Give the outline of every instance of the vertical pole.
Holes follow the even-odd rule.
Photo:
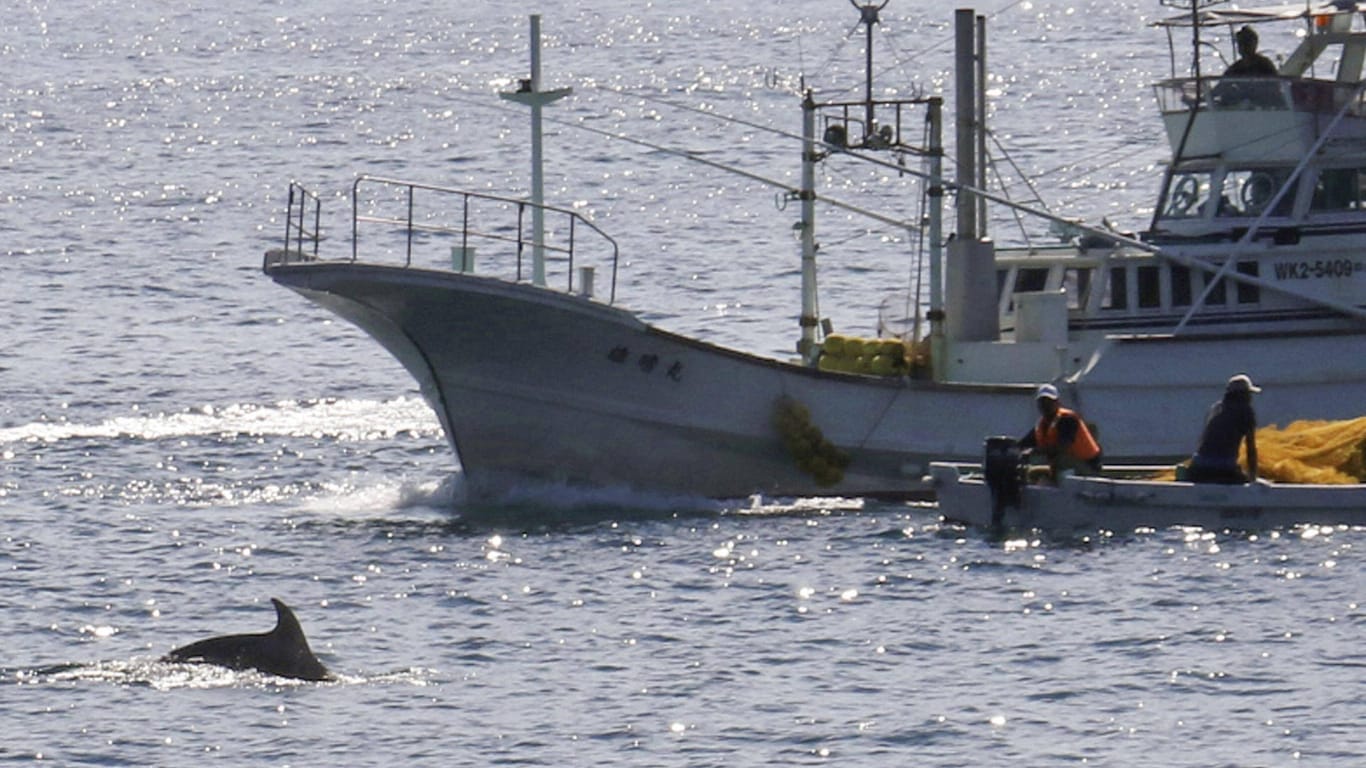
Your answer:
[[[815,132],[816,120],[816,106],[809,90],[803,101],[803,121],[802,158],[799,197],[800,201],[801,285],[801,314],[799,319],[801,334],[797,350],[808,365],[815,362],[817,347],[817,332],[819,321],[817,289],[815,226],[815,166],[817,155]]]
[[[407,214],[406,218],[407,242],[406,267],[410,267],[412,259],[412,248],[414,229],[413,230],[414,218],[413,212],[414,202],[414,185],[410,184],[407,187]]]
[[[1196,84],[1196,94],[1197,104],[1199,103],[1201,70],[1200,65],[1200,36],[1199,11],[1200,3],[1192,0],[1191,4],[1192,40],[1192,71]]]
[[[875,131],[875,119],[873,99],[873,24],[877,21],[876,10],[870,12],[871,6],[863,9],[864,16],[863,20],[866,28],[866,58],[865,81],[865,121],[864,138],[865,142],[870,141]]]
[[[956,46],[955,55],[956,86],[955,91],[956,113],[956,142],[958,162],[957,176],[958,190],[956,211],[957,221],[956,233],[958,238],[971,242],[978,238],[976,215],[976,196],[968,190],[977,182],[976,160],[975,113],[976,97],[974,55],[975,14],[972,9],[958,9],[955,13]]]
[[[318,253],[321,234],[320,221],[320,208],[321,204],[320,200],[315,197],[313,198],[314,206],[314,228],[312,233],[313,247],[313,255],[317,257]],[[302,188],[300,193],[303,194]]]
[[[531,147],[531,186],[533,250],[532,283],[539,286],[546,285],[544,243],[543,178],[542,104],[538,101],[531,103],[532,126]],[[541,61],[540,15],[530,15],[531,70],[530,77],[531,93],[540,92]]]
[[[529,106],[531,110],[531,198],[530,203],[532,210],[532,282],[538,286],[546,285],[543,178],[543,146],[542,107],[570,94],[572,90],[567,88],[548,91],[541,91],[541,58],[540,15],[530,15],[530,43],[531,75],[529,79],[521,81],[517,91],[501,93],[502,98]],[[519,280],[521,242],[519,236]]]
[[[961,9],[956,12],[955,68],[956,72],[958,183],[957,216],[957,238],[947,246],[945,269],[945,336],[952,342],[988,341],[999,338],[999,318],[997,313],[994,246],[982,237],[977,211],[978,158],[977,82],[975,31],[976,17],[972,9]],[[939,358],[945,368],[936,372],[946,378],[955,375],[951,369],[953,354]]]
[[[976,127],[977,189],[987,190],[987,157],[986,100],[987,79],[986,42],[986,17],[978,15],[976,19],[976,81],[975,86]],[[977,195],[977,228],[979,237],[988,237],[987,198]]]
[[[929,123],[929,187],[928,191],[929,205],[930,279],[929,319],[931,323],[931,368],[933,378],[938,379],[937,373],[943,369],[941,362],[944,350],[943,243],[943,189],[942,168],[943,156],[942,133],[942,98],[934,97],[929,100],[927,119]]]
[[[295,183],[291,182],[289,189],[289,199],[286,218],[286,234],[284,244],[287,259],[290,246],[293,223],[295,196]],[[299,250],[302,250],[302,243],[300,237]]]

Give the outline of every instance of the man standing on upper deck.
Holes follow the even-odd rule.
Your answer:
[[[1256,32],[1249,26],[1243,26],[1235,35],[1239,58],[1224,71],[1223,77],[1243,77],[1274,76],[1278,74],[1277,66],[1267,57],[1257,52],[1259,38]]]

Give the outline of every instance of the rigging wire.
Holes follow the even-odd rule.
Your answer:
[[[560,118],[545,117],[548,122],[567,126],[668,154],[683,157],[782,190],[789,195],[796,194],[794,184],[769,178],[706,158],[696,151],[681,150],[640,139],[626,134]],[[694,106],[678,103],[667,98],[626,88],[589,84],[582,88],[620,96],[626,95],[657,105],[787,138],[802,138],[788,131],[776,127]],[[876,220],[905,231],[922,232],[923,227],[920,219],[914,223],[882,216],[822,195],[822,200],[837,207],[864,215],[870,215]],[[884,68],[884,72],[916,60],[942,47],[953,39],[953,35],[944,35],[926,48],[908,54],[893,45],[893,52],[904,56],[895,64]],[[997,148],[1002,152],[1018,177],[1029,187],[1034,200],[1048,213],[1048,207],[1033,184],[1010,157],[994,134],[988,132]],[[826,71],[847,45],[849,36],[859,28],[856,24],[840,42],[819,71]],[[988,14],[987,18],[995,18],[1023,4],[1028,0],[1014,0]],[[1067,168],[1076,168],[1078,163],[1074,162],[1037,175],[1042,178]],[[860,158],[891,169],[895,166],[866,156],[854,154]],[[951,156],[945,156],[947,172],[955,162]],[[799,48],[799,56],[804,56],[800,34],[795,39]],[[837,94],[854,90],[855,85],[843,89],[827,92]],[[1005,190],[999,171],[995,171],[999,185]],[[1147,149],[1142,147],[1129,155],[1122,156],[1120,160]],[[885,29],[883,34],[890,39],[896,35]],[[945,186],[951,190],[955,185],[946,181]],[[894,168],[901,174],[907,171],[903,168]],[[1018,207],[1011,206],[1019,219]],[[1089,173],[1110,164],[1095,167]],[[911,174],[923,178],[923,172]],[[516,111],[516,107],[506,107],[510,111]]]
[[[829,56],[819,69],[812,73],[813,78],[818,77],[824,74],[828,71],[847,45],[849,39],[857,29],[857,25],[842,37]],[[806,77],[804,68],[802,78],[804,83]],[[839,93],[843,93],[853,89],[844,89]],[[800,43],[800,36],[798,40]]]
[[[1188,266],[1201,268],[1224,277],[1232,258],[1221,269],[1199,258],[1170,254],[1151,244],[1131,236],[1069,221],[1047,210],[1035,210],[1011,200],[1008,196],[957,184],[941,177],[941,183],[945,189],[959,191],[971,190],[974,194],[1017,211],[1028,211],[1046,220],[1069,225],[1082,232],[1096,233],[1112,243],[1128,245],[1140,251],[1149,252]],[[635,138],[619,132],[591,127],[581,120],[577,123],[562,119],[548,118],[549,122],[582,130],[645,147],[662,153],[678,156],[783,190],[790,197],[799,193],[791,184],[774,180],[705,158],[694,152],[683,151]],[[1311,298],[1299,291],[1257,277],[1229,274],[1230,279],[1271,289],[1360,318],[1366,316],[1359,308],[1338,302]],[[673,103],[659,97],[637,94],[639,98],[668,106],[789,138],[802,138],[790,132],[725,115]],[[910,231],[919,231],[921,222],[912,223],[884,216],[822,196],[823,202]],[[844,149],[849,156],[923,179],[927,176],[923,171],[911,171],[866,154]],[[1020,5],[1027,0],[1015,0],[990,15],[996,16]],[[606,90],[619,94],[630,94],[629,90],[589,85],[589,89]],[[942,41],[916,54],[921,56],[942,45]],[[1038,200],[1037,191],[1030,185]]]
[[[953,34],[943,35],[926,47],[908,52],[892,26],[884,25],[879,20],[878,24],[893,55],[893,62],[877,70],[875,79],[884,79],[889,72],[907,70],[916,61],[932,52],[937,51],[953,41]],[[1013,172],[1028,188],[1033,202],[1048,211],[1049,207],[1030,178],[1024,174],[998,138],[988,129],[987,134]],[[1013,0],[985,15],[989,19],[994,19],[1024,4],[1027,0]],[[996,158],[989,156],[983,159],[991,169],[999,188],[1004,191],[1008,189],[1003,175],[996,165]],[[857,24],[839,43],[823,67],[822,72],[828,69],[836,56],[845,48],[849,38],[858,29]],[[1123,160],[1148,150],[1139,148],[1132,152],[1082,173],[1093,173],[1097,170],[1117,164]],[[1030,239],[1019,210],[1012,209],[1014,218],[1027,244]],[[824,96],[837,96],[855,91],[860,86],[853,84],[841,89],[823,92]],[[1045,178],[1066,168],[1077,168],[1079,163],[1074,162],[1048,172],[1039,174],[1037,178]]]
[[[1037,188],[1031,179],[1016,163],[994,132],[989,130],[986,134],[1000,154],[1003,161],[1010,167],[1032,195],[1032,203],[1038,205],[1042,210],[1052,212],[1047,203],[1039,193]],[[1005,178],[1001,173],[999,164],[994,157],[988,157],[988,167],[995,178],[998,187],[1008,194],[1008,188]],[[1027,246],[1032,248],[1032,241],[1025,225],[1023,217],[1019,209],[1011,208],[1011,213]]]

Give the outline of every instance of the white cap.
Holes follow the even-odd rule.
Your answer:
[[[1231,377],[1226,384],[1226,392],[1244,392],[1257,393],[1261,391],[1260,387],[1255,386],[1249,376],[1245,374],[1238,374]]]
[[[1057,388],[1051,384],[1044,384],[1037,389],[1036,394],[1036,400],[1041,399],[1046,399],[1059,400],[1059,395]]]

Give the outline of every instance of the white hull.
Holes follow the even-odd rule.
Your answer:
[[[1158,87],[1174,148],[1151,227],[1138,238],[1096,228],[1079,229],[1066,247],[995,249],[979,222],[971,196],[1008,203],[974,186],[971,99],[959,98],[957,230],[947,239],[943,226],[942,105],[939,99],[866,100],[865,122],[849,121],[851,103],[803,101],[800,187],[781,185],[787,200],[798,201],[801,256],[800,363],[761,358],[652,328],[616,304],[617,242],[573,210],[425,184],[362,176],[352,186],[351,261],[318,261],[321,200],[291,184],[284,249],[266,255],[269,276],[366,330],[403,363],[438,414],[468,478],[477,485],[502,475],[720,497],[766,494],[927,495],[930,460],[977,461],[987,435],[1022,434],[1036,418],[1032,391],[1048,381],[1096,428],[1107,462],[1169,462],[1187,457],[1197,444],[1207,408],[1231,374],[1248,373],[1264,389],[1255,403],[1261,424],[1356,418],[1366,412],[1366,147],[1366,117],[1356,94],[1366,50],[1366,32],[1349,32],[1356,11],[1326,8],[1296,10],[1283,18],[1334,17],[1302,42],[1279,79],[1249,83],[1279,89],[1275,104],[1235,105],[1214,97],[1225,84],[1210,78],[1172,78]],[[815,215],[816,189],[817,164],[863,162],[892,146],[902,162],[913,152],[928,164],[918,173],[902,163],[882,164],[925,181],[925,301],[907,318],[880,318],[877,342],[836,337],[819,309]],[[955,16],[960,98],[972,91],[973,14],[963,8]],[[898,132],[903,108],[926,111],[927,146],[914,147]],[[1312,78],[1309,65],[1339,50],[1339,83]],[[894,227],[907,226],[904,210],[886,214],[839,205]],[[450,249],[454,273],[427,269],[433,248]],[[540,133],[533,111],[533,181]],[[608,289],[591,299],[595,275]]]
[[[583,298],[516,283],[461,274],[328,262],[271,267],[271,277],[366,330],[405,365],[438,415],[469,479],[476,483],[502,475],[732,498],[758,492],[788,495],[827,493],[903,496],[922,492],[930,458],[977,456],[981,435],[993,430],[1006,412],[1012,422],[1029,416],[1029,390],[1022,387],[942,387],[899,380],[829,373],[727,350],[651,328],[628,313]],[[848,453],[851,461],[841,483],[825,488],[797,468],[773,422],[776,404],[784,395],[806,405],[825,437]]]
[[[930,460],[977,461],[985,435],[1024,431],[1033,419],[1032,383],[985,385],[833,373],[732,351],[651,328],[629,313],[585,298],[519,283],[465,274],[344,262],[309,261],[268,266],[271,277],[362,328],[402,361],[439,417],[469,479],[477,484],[503,475],[719,497],[770,494],[924,495]],[[1108,458],[1132,461],[1174,460],[1192,450],[1213,383],[1266,346],[1268,340],[1210,342],[1193,339],[1119,342],[1075,389],[1075,398],[1099,427]],[[1362,391],[1366,368],[1322,384],[1313,361],[1329,358],[1332,342],[1310,337],[1293,343],[1302,362],[1257,377],[1267,387],[1263,412],[1275,412],[1282,396],[1298,418],[1343,418],[1359,414],[1361,403],[1337,394]],[[774,422],[775,407],[784,396],[808,407],[812,423],[850,459],[841,482],[824,487],[798,468]]]
[[[1040,529],[1059,532],[1104,530],[1126,533],[1141,528],[1165,528],[1174,526],[1250,530],[1287,527],[1301,524],[1366,525],[1366,485],[1308,485],[1253,483],[1244,485],[1199,484],[1104,477],[1065,476],[1058,486],[1034,485],[1022,487],[1019,507],[1005,507],[1001,525],[1014,530]],[[977,465],[934,462],[931,469],[942,515],[949,520],[981,527],[993,527],[991,493]]]

